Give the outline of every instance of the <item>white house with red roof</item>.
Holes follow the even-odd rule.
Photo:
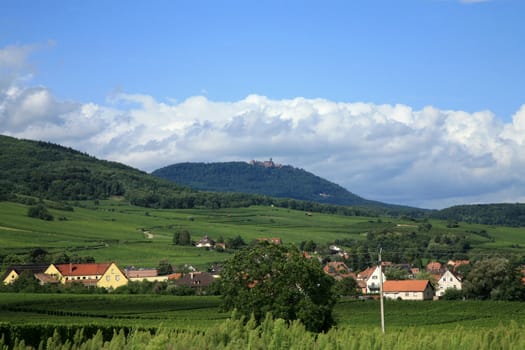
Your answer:
[[[358,283],[361,282],[365,282],[366,284],[363,289],[363,293],[369,294],[374,293],[379,293],[380,287],[380,273],[382,274],[382,278],[383,282],[386,281],[386,277],[384,273],[377,266],[373,266],[364,270],[358,274],[356,279]]]
[[[429,280],[390,280],[384,282],[383,287],[383,294],[385,298],[389,299],[398,300],[432,300],[434,296],[434,289]]]

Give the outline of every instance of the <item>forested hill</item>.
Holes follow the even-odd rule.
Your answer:
[[[100,160],[81,152],[63,146],[41,141],[21,140],[0,134],[0,193],[4,197],[9,194],[17,194],[56,200],[72,200],[101,199],[113,196],[127,196],[131,199],[143,198],[150,195],[153,191],[158,193],[190,191],[189,189],[161,180],[141,171],[120,163]]]
[[[502,203],[500,204],[487,204],[465,205],[460,205],[451,207],[434,212],[432,216],[439,219],[443,219],[451,221],[461,221],[469,223],[474,223],[490,225],[499,225],[519,227],[525,227],[525,204],[521,203]]]
[[[156,170],[152,174],[159,177],[200,190],[223,192],[234,192],[258,194],[276,197],[310,201],[329,204],[359,206],[389,206],[385,204],[365,199],[348,191],[342,187],[306,171],[290,166],[275,165],[271,160],[264,162],[233,162],[211,163],[181,163],[172,165]]]
[[[73,149],[48,142],[25,140],[0,135],[0,200],[16,201],[28,204],[35,203],[35,198],[45,199],[57,202],[66,201],[105,199],[114,196],[121,196],[134,205],[156,208],[209,208],[244,207],[254,205],[272,205],[306,211],[372,216],[380,215],[421,214],[420,209],[409,210],[395,207],[355,208],[337,206],[306,201],[282,199],[262,195],[239,193],[203,192],[191,189],[116,162],[101,160]]]

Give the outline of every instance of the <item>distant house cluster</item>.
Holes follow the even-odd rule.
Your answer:
[[[431,261],[424,268],[420,269],[407,264],[397,264],[387,261],[382,261],[381,266],[371,266],[361,271],[353,271],[345,264],[344,260],[349,258],[349,254],[336,245],[332,245],[328,247],[332,258],[324,259],[315,253],[302,252],[305,258],[317,259],[323,266],[323,271],[338,281],[348,278],[355,279],[357,292],[364,296],[377,297],[380,292],[382,283],[383,295],[385,299],[406,300],[426,300],[439,299],[449,290],[461,290],[463,281],[460,266],[471,264],[468,260],[451,260],[444,264],[437,261]],[[160,275],[158,269],[129,267],[122,269],[114,262],[105,263],[83,263],[16,265],[8,267],[1,280],[6,285],[14,282],[24,273],[32,275],[41,285],[48,284],[78,284],[87,287],[98,287],[108,289],[115,289],[131,282],[167,282],[201,291],[219,277],[222,269],[221,264],[216,264],[206,272],[201,272],[191,266],[185,266],[186,273],[173,273]],[[218,243],[205,234],[194,246],[208,249],[227,248],[223,243]],[[280,245],[283,241],[277,237],[256,239],[257,241]],[[395,271],[403,277],[398,279],[387,277],[394,276],[391,271]],[[525,269],[521,272],[525,276]],[[421,276],[427,277],[422,280]]]
[[[1,280],[6,285],[12,283],[18,279],[22,273],[28,273],[38,280],[41,285],[48,284],[61,284],[66,285],[77,284],[87,287],[98,287],[108,289],[114,289],[126,285],[130,282],[171,282],[177,285],[188,287],[201,291],[209,286],[215,280],[220,277],[220,273],[222,269],[220,265],[215,265],[208,271],[198,271],[192,266],[186,266],[184,273],[159,274],[159,270],[151,268],[139,268],[132,266],[121,269],[114,261],[105,263],[88,263],[44,264],[29,264],[8,266]],[[225,243],[219,243],[206,235],[194,244],[198,248],[214,249],[221,248],[226,249]],[[281,238],[261,238],[257,240],[279,245],[282,244]]]
[[[2,278],[2,282],[6,285],[14,282],[19,278],[22,273],[29,273],[37,279],[41,285],[48,284],[77,284],[87,287],[96,287],[108,289],[114,289],[126,285],[130,282],[140,282],[144,281],[153,282],[166,282],[170,281],[177,285],[184,286],[201,290],[209,286],[218,276],[218,275],[207,272],[200,272],[191,267],[187,269],[191,272],[185,273],[174,273],[160,276],[157,269],[128,267],[124,269],[119,268],[115,262],[110,263],[78,263],[39,265],[19,265],[9,266]]]
[[[430,277],[429,279],[416,279],[416,276],[421,272],[419,268],[413,268],[408,264],[394,264],[390,262],[383,262],[381,269],[377,266],[373,266],[357,273],[352,271],[344,262],[338,261],[331,261],[326,263],[323,271],[338,280],[345,278],[353,278],[357,283],[358,291],[364,295],[377,295],[380,291],[380,283],[383,282],[383,294],[385,298],[398,300],[430,300],[442,297],[448,289],[462,290],[462,278],[457,271],[457,267],[470,262],[466,260],[460,261],[454,261],[450,260],[445,266],[438,262],[431,262],[426,266],[425,270]],[[385,271],[390,268],[392,268],[405,271],[406,279],[400,280],[388,280]]]

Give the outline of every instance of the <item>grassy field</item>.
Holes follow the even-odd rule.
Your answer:
[[[320,243],[332,242],[338,238],[350,236],[359,239],[362,232],[366,232],[367,218],[357,218],[318,214],[307,217],[303,212],[266,207],[213,210],[196,209],[190,210],[155,210],[131,206],[116,200],[108,200],[96,205],[91,202],[81,202],[82,207],[76,206],[73,212],[50,210],[56,219],[64,216],[67,220],[44,221],[27,217],[27,206],[14,203],[0,202],[0,236],[2,243],[1,251],[5,254],[23,254],[36,247],[41,247],[52,253],[65,252],[69,254],[88,255],[93,256],[98,261],[116,260],[121,265],[133,264],[143,266],[156,266],[161,259],[167,259],[174,265],[187,263],[202,266],[214,261],[224,260],[228,255],[215,252],[209,252],[190,247],[173,246],[172,241],[174,232],[184,229],[189,230],[193,239],[197,240],[206,234],[215,239],[221,236],[226,239],[240,235],[247,242],[258,238],[269,237],[281,237],[285,243],[297,243],[303,240],[312,239]]]
[[[320,244],[328,244],[337,239],[364,239],[367,232],[395,227],[396,233],[402,234],[417,230],[417,223],[407,220],[385,218],[349,217],[316,213],[306,216],[304,212],[272,207],[258,207],[212,210],[202,209],[180,210],[158,210],[132,206],[119,199],[98,202],[88,201],[75,203],[74,211],[50,210],[54,217],[55,221],[45,221],[27,217],[26,205],[0,201],[0,255],[26,254],[33,248],[43,248],[54,254],[64,252],[70,255],[92,256],[98,261],[116,261],[122,266],[128,265],[155,267],[160,260],[166,259],[174,265],[189,264],[204,268],[212,262],[224,260],[230,254],[206,251],[192,247],[173,246],[172,242],[173,234],[178,230],[189,230],[194,241],[206,235],[216,240],[220,235],[225,239],[239,235],[247,242],[263,237],[280,237],[284,242],[297,244],[310,239]],[[522,251],[525,246],[525,234],[524,229],[461,224],[459,228],[448,228],[445,221],[431,220],[432,230],[442,232],[457,232],[467,235],[472,243],[473,251]],[[491,238],[471,233],[485,230]]]
[[[93,324],[148,328],[162,326],[179,329],[204,329],[222,322],[231,315],[219,312],[220,297],[190,296],[186,297],[149,295],[96,295],[0,293],[0,322],[8,322],[13,324],[41,323],[58,325],[63,324]],[[513,302],[465,301],[410,302],[402,301],[387,301],[385,305],[385,322],[388,329],[399,330],[408,327],[431,328],[455,328],[460,325],[465,328],[490,328],[514,322],[521,324],[525,324],[525,303]],[[339,327],[350,327],[358,329],[380,328],[379,303],[374,301],[341,300],[333,310]]]

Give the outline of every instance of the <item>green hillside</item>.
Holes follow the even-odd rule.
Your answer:
[[[225,193],[197,191],[160,178],[122,164],[98,159],[76,150],[47,142],[23,140],[0,135],[0,199],[16,200],[29,204],[23,196],[28,196],[56,201],[77,200],[98,200],[107,199],[113,196],[121,196],[134,205],[151,208],[177,208],[181,209],[194,208],[207,208],[211,209],[268,205],[315,212],[338,213],[346,215],[400,215],[400,214],[416,216],[421,215],[422,211],[418,209],[401,207],[345,207],[309,201],[270,197],[266,195],[232,192]]]
[[[287,165],[286,166],[276,165],[271,160],[266,162],[253,162],[194,163],[181,163],[168,166],[155,170],[152,174],[159,177],[200,190],[222,192],[234,192],[258,194],[274,197],[287,198],[331,204],[351,206],[379,206],[384,207],[389,205],[382,203],[368,200],[352,193],[340,186],[315,175],[304,170]]]
[[[254,206],[246,208],[216,209],[156,209],[133,206],[121,197],[109,200],[72,202],[71,210],[53,209],[53,202],[43,201],[56,220],[46,221],[27,216],[29,205],[0,200],[0,262],[7,264],[15,261],[30,262],[32,252],[41,249],[46,251],[48,261],[52,261],[66,254],[71,257],[92,257],[97,261],[117,261],[122,265],[154,267],[162,260],[167,260],[175,266],[190,264],[203,268],[208,267],[212,262],[227,259],[232,251],[209,251],[190,246],[173,245],[174,233],[186,230],[191,234],[191,240],[196,241],[206,235],[216,240],[222,238],[226,242],[239,236],[248,244],[259,238],[280,237],[285,244],[299,245],[303,242],[313,241],[324,257],[329,254],[328,245],[336,243],[352,255],[348,262],[355,270],[376,263],[378,245],[383,247],[385,260],[422,264],[429,259],[467,258],[492,254],[510,255],[523,253],[525,245],[525,236],[520,228],[488,226],[462,223],[453,228],[447,227],[448,223],[442,220],[384,219],[315,213],[306,216],[305,212],[269,206]]]
[[[169,191],[181,192],[189,190],[175,184],[162,181],[134,168],[115,162],[100,160],[81,152],[62,146],[46,142],[16,139],[11,137],[0,135],[0,194],[4,196],[8,194],[19,194],[58,200],[70,200],[103,199],[112,196],[133,196],[133,192],[154,192],[161,193]]]

